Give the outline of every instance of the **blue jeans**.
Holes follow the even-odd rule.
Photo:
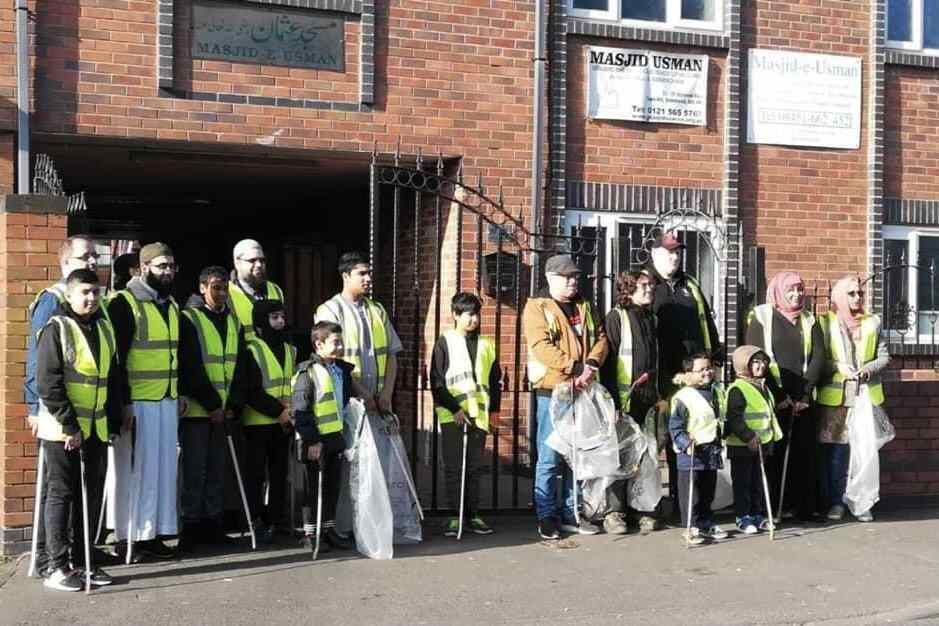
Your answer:
[[[825,455],[827,475],[827,487],[830,500],[830,506],[842,505],[845,490],[850,457],[850,446],[846,444],[821,444]]]
[[[546,443],[548,437],[553,431],[553,425],[549,411],[550,396],[536,395],[536,424],[537,460],[535,468],[534,499],[536,513],[539,520],[555,517],[559,517],[563,520],[574,520],[572,484],[572,474],[562,456]],[[564,501],[564,510],[560,516],[557,510],[557,482],[556,477],[559,473],[563,475],[562,497]]]

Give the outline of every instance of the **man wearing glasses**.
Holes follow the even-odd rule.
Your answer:
[[[141,275],[133,277],[108,305],[108,313],[114,328],[120,367],[126,370],[130,402],[124,408],[122,434],[116,447],[115,497],[108,499],[114,506],[115,533],[119,541],[127,540],[128,551],[136,542],[142,555],[160,559],[172,558],[175,553],[160,540],[177,534],[177,434],[179,414],[185,414],[185,402],[178,396],[178,374],[179,308],[172,295],[177,268],[172,250],[165,243],[151,243],[142,247],[139,255]]]
[[[233,251],[234,268],[230,283],[230,306],[244,330],[246,342],[254,338],[253,312],[254,302],[264,299],[285,302],[283,290],[276,284],[267,279],[266,258],[260,243],[251,239],[243,239],[236,244]]]
[[[61,307],[67,307],[65,279],[71,272],[80,269],[96,270],[99,256],[95,249],[95,243],[87,235],[74,235],[63,241],[59,248],[58,255],[62,279],[40,291],[28,309],[30,331],[27,341],[27,351],[26,374],[24,382],[24,396],[28,409],[28,420],[33,436],[38,435],[38,423],[39,401],[37,379],[37,342],[39,334]],[[42,489],[43,502],[37,503],[40,519],[38,526],[38,537],[37,544],[39,552],[36,556],[36,572],[41,578],[46,575],[47,556],[44,549],[45,543],[44,522],[42,515],[47,489]],[[89,487],[103,483],[103,475],[99,477],[89,477]],[[88,509],[97,513],[100,502],[96,503],[93,497]],[[96,490],[91,488],[91,496],[95,495]]]

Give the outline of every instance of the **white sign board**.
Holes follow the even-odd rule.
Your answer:
[[[588,116],[593,119],[610,119],[704,126],[707,120],[708,56],[679,54],[658,51],[600,47],[587,47],[587,84]]]
[[[784,51],[751,49],[749,53],[748,74],[748,123],[747,142],[754,143],[857,149],[860,143],[862,66],[860,58]]]

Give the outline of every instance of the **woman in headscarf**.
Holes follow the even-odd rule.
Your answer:
[[[829,505],[828,519],[841,520],[844,515],[843,495],[845,491],[849,457],[849,435],[846,422],[848,409],[853,406],[861,384],[867,385],[872,403],[877,407],[883,403],[884,395],[879,373],[889,364],[888,348],[881,334],[881,321],[877,316],[864,313],[864,294],[858,277],[847,276],[838,281],[832,290],[830,312],[820,318],[826,346],[826,374],[818,393],[819,416],[818,439],[822,447]],[[869,509],[856,516],[859,521],[868,522],[874,520]]]
[[[761,348],[770,358],[770,374],[789,399],[777,415],[785,437],[778,447],[779,451],[767,465],[773,507],[778,511],[786,446],[790,448],[785,488],[782,497],[784,507],[803,521],[821,521],[822,506],[819,502],[816,461],[817,455],[817,430],[815,417],[810,408],[814,391],[824,370],[824,339],[819,325],[810,311],[806,310],[804,284],[799,274],[787,271],[776,274],[768,285],[765,304],[755,307],[750,317],[746,335],[746,343]]]

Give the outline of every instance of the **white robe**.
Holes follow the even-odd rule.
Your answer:
[[[119,542],[128,537],[128,514],[133,517],[132,541],[147,541],[165,535],[177,535],[177,478],[178,458],[177,449],[178,409],[176,400],[167,398],[160,401],[133,401],[136,420],[136,445],[133,471],[131,467],[131,435],[125,432],[118,438],[115,448],[115,470],[108,486],[108,526],[114,528]]]

